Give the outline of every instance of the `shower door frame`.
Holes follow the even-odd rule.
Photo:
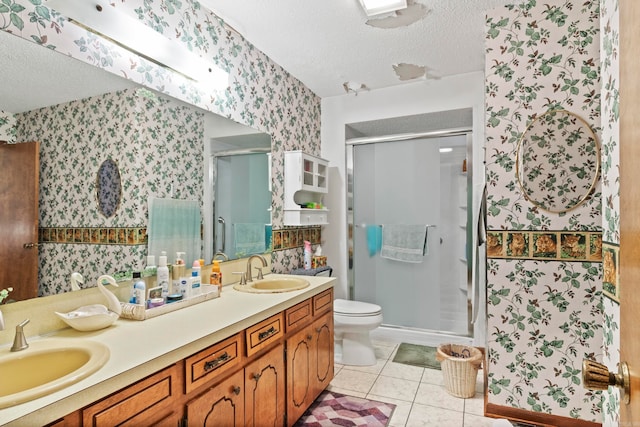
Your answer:
[[[347,231],[346,236],[347,242],[347,282],[348,298],[353,301],[355,293],[355,261],[354,252],[355,248],[354,235],[356,225],[354,216],[353,201],[354,178],[353,163],[355,146],[368,144],[387,143],[420,139],[438,138],[463,135],[467,137],[467,224],[474,225],[472,204],[473,196],[473,161],[472,130],[470,126],[450,129],[416,133],[409,133],[371,137],[353,138],[345,140],[346,180],[346,211]],[[467,269],[467,297],[468,313],[467,318],[468,332],[465,336],[473,336],[473,330],[472,305],[479,302],[474,300],[474,292],[472,284],[472,273],[474,266],[474,262],[479,262],[473,258],[474,240],[472,227],[467,227],[466,245]],[[388,325],[382,325],[402,329],[413,329],[407,327]]]

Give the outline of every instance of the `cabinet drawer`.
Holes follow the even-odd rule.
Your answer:
[[[169,425],[175,426],[181,415],[177,401],[182,392],[178,384],[180,376],[178,365],[173,365],[114,394],[82,410],[83,426],[107,427],[112,426]]]
[[[216,378],[232,369],[239,367],[242,361],[242,356],[243,334],[241,333],[233,336],[185,359],[185,390],[188,393],[205,383]]]
[[[246,329],[246,346],[247,356],[250,356],[277,341],[284,335],[284,314],[280,313]]]
[[[318,294],[313,297],[313,315],[314,317],[324,312],[332,309],[333,305],[333,287],[319,294]]]
[[[328,225],[328,214],[327,210],[303,209],[289,210],[285,209],[284,214],[284,219],[285,225]]]
[[[285,314],[286,328],[286,332],[292,331],[298,327],[302,326],[308,323],[312,318],[312,303],[311,299],[308,299],[286,310]]]

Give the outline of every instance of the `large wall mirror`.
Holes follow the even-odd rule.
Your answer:
[[[584,203],[593,192],[598,180],[600,165],[600,148],[594,132],[584,120],[575,114],[565,110],[551,110],[535,118],[523,134],[517,149],[516,174],[519,185],[526,199],[541,209],[554,213],[563,213],[574,209]]]
[[[58,227],[68,233],[66,242],[77,242],[79,238],[90,243],[79,245],[62,255],[57,249],[65,245],[44,245],[39,250],[39,266],[56,270],[44,273],[51,282],[45,295],[70,291],[69,277],[74,270],[84,274],[88,287],[96,284],[92,277],[121,270],[124,262],[122,239],[128,243],[136,242],[146,237],[135,234],[147,227],[146,220],[137,210],[146,203],[145,191],[181,198],[197,197],[202,208],[203,240],[201,257],[209,262],[220,248],[214,248],[222,232],[216,219],[222,215],[229,227],[235,224],[261,224],[265,231],[270,222],[271,193],[267,189],[270,182],[270,166],[268,156],[271,140],[267,134],[183,102],[141,87],[130,81],[0,30],[0,55],[3,59],[0,105],[0,116],[29,117],[31,126],[50,126],[52,113],[29,114],[42,108],[75,102],[72,107],[61,108],[71,116],[81,118],[95,113],[95,126],[75,125],[68,121],[58,129],[59,133],[69,129],[77,139],[89,141],[105,124],[105,110],[119,115],[114,99],[103,95],[119,92],[142,94],[139,105],[148,106],[149,114],[182,109],[180,115],[186,118],[186,123],[174,123],[176,116],[161,117],[158,121],[172,130],[153,140],[153,152],[136,151],[137,135],[127,133],[129,124],[136,121],[143,123],[138,116],[128,113],[116,118],[112,133],[122,133],[125,137],[115,141],[105,137],[96,145],[71,144],[62,136],[53,141],[41,141],[40,158],[41,192],[47,192],[46,206],[40,206],[40,227]],[[75,179],[83,174],[91,177],[91,186],[97,186],[102,165],[113,173],[115,167],[121,180],[122,200],[108,204],[109,210],[101,212],[96,196],[97,188],[81,200],[70,201],[68,194],[81,186]],[[172,139],[179,139],[185,134],[191,134],[198,139],[199,154],[183,160],[176,156],[179,151],[163,146]],[[235,215],[247,210],[247,206],[222,212],[214,212],[226,207],[222,200],[230,195],[260,202],[250,209],[267,214],[254,218]],[[189,170],[193,181],[185,181],[170,168],[156,169],[145,166],[156,157],[168,156],[175,167]],[[241,161],[227,162],[224,183],[217,180],[220,174],[216,159],[243,158],[246,153],[259,154],[261,159],[251,164]],[[128,258],[138,260],[132,268],[144,267],[145,245],[131,245],[126,248]],[[81,271],[88,260],[100,262],[100,258],[109,258],[101,266],[101,271]],[[54,207],[60,214],[57,223],[47,216]],[[147,190],[138,190],[138,177],[146,178]],[[244,181],[236,192],[236,182],[248,175],[255,175],[254,179]],[[144,129],[147,138],[153,139],[156,128]],[[234,250],[225,254],[230,258],[248,253]],[[227,234],[228,241],[233,241],[235,231],[231,227]],[[198,187],[197,196],[186,192],[189,187]],[[125,199],[136,194],[136,206]],[[101,236],[102,228],[117,236]],[[263,244],[258,248],[263,252],[270,248]],[[66,190],[68,182],[77,187]],[[147,179],[149,174],[154,174],[154,180]],[[126,150],[116,144],[127,144]],[[106,247],[104,237],[110,250],[99,249]],[[92,102],[77,101],[91,98]],[[192,164],[197,157],[199,164]],[[171,262],[174,254],[168,254]]]

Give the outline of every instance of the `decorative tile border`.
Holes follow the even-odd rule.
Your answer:
[[[102,228],[86,227],[41,227],[39,231],[39,243],[91,244],[147,245],[147,227]],[[273,250],[282,250],[291,249],[303,246],[306,239],[313,244],[321,244],[321,227],[308,227],[306,228],[290,228],[273,231]]]
[[[125,227],[111,228],[105,227],[101,228],[87,227],[43,227],[39,229],[39,243],[90,244],[96,244],[103,245],[107,244],[128,245],[147,245],[147,227]]]
[[[273,251],[291,249],[304,246],[304,241],[306,240],[311,242],[311,244],[317,244],[321,243],[321,228],[319,227],[295,228],[290,228],[273,231]]]
[[[578,232],[566,231],[487,231],[487,258],[494,258],[548,260],[571,261],[581,261],[602,262],[603,255],[602,232]]]
[[[619,304],[620,279],[619,272],[619,255],[620,249],[618,245],[607,242],[604,242],[602,246],[603,264],[603,294],[607,297]]]

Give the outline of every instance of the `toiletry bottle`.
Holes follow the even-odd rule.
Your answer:
[[[202,270],[204,267],[204,259],[199,259],[198,261],[200,266],[200,270],[201,284],[203,285],[208,283],[208,279],[207,276],[202,274]]]
[[[191,278],[189,277],[181,277],[179,281],[178,292],[176,292],[182,294],[182,299],[188,299],[190,296],[190,286]]]
[[[167,265],[167,259],[166,252],[163,251],[159,258],[159,265],[157,269],[157,286],[162,286],[162,296],[165,301],[170,289],[169,282],[170,284],[169,273],[169,269]]]
[[[134,282],[133,288],[134,300],[134,304],[141,305],[146,305],[146,286],[144,281],[141,277],[141,272],[133,272]]]
[[[304,243],[304,269],[307,270],[311,269],[311,259],[312,253],[311,244],[310,242],[305,240]]]
[[[213,263],[210,276],[210,284],[218,286],[218,294],[221,295],[222,287],[222,274],[220,270],[219,261],[215,260],[214,259]]]
[[[157,268],[155,264],[155,255],[148,255],[147,258],[146,265],[142,273],[142,277],[145,282],[147,290],[152,288],[156,287],[157,279],[156,281]]]
[[[201,294],[201,277],[200,273],[201,271],[201,267],[199,261],[195,260],[192,267],[192,275],[190,283],[190,298]]]
[[[169,292],[173,294],[181,293],[181,279],[185,278],[185,274],[186,270],[185,263],[182,256],[184,256],[184,252],[177,252],[175,264],[174,263],[172,274],[173,277],[172,290]],[[184,292],[183,295],[184,298]]]

